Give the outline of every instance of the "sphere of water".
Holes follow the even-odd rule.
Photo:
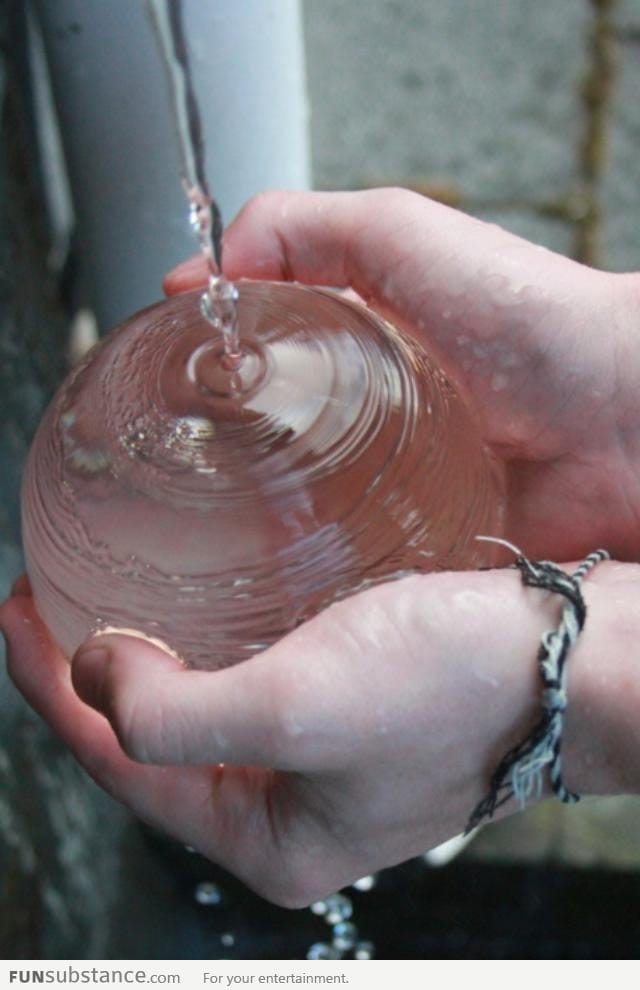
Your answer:
[[[189,665],[210,670],[226,666],[262,650],[329,603],[369,584],[412,571],[473,567],[491,562],[491,548],[473,540],[477,533],[499,533],[501,502],[494,474],[471,416],[447,381],[416,345],[364,309],[328,291],[284,284],[241,282],[238,314],[243,357],[228,359],[209,322],[201,315],[199,292],[176,296],[136,314],[109,334],[68,377],[47,411],[30,452],[23,488],[23,531],[26,556],[37,608],[68,657],[91,633],[108,628],[135,630],[168,646]]]

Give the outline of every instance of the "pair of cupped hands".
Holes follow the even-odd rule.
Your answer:
[[[413,576],[363,592],[324,611],[268,650],[235,667],[212,673],[184,670],[170,655],[139,639],[113,634],[97,637],[80,649],[70,665],[55,647],[35,610],[26,579],[20,579],[0,612],[13,682],[98,783],[139,816],[226,867],[264,896],[285,906],[302,906],[377,869],[408,859],[462,830],[503,752],[522,738],[541,714],[536,656],[540,635],[559,621],[559,598],[522,586],[517,571],[503,569]],[[569,704],[563,748],[565,781],[581,794],[638,791],[640,690],[640,568],[630,562],[640,555],[640,276],[599,273],[406,190],[385,189],[355,193],[268,193],[251,200],[228,230],[223,247],[228,278],[248,277],[347,287],[426,347],[464,396],[503,475],[506,497],[505,536],[531,558],[570,562],[601,546],[619,562],[600,564],[583,585],[588,609],[586,627],[569,659]],[[201,260],[193,258],[167,275],[164,289],[172,294],[204,284],[205,274]]]

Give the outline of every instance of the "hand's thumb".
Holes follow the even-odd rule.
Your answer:
[[[106,634],[94,638],[78,650],[72,663],[72,679],[76,691],[83,701],[103,713],[111,723],[125,752],[139,762],[159,764],[197,764],[225,762],[241,765],[274,766],[278,761],[276,719],[270,700],[269,679],[270,667],[258,657],[232,668],[214,672],[188,670],[168,654],[145,640],[128,635]]]

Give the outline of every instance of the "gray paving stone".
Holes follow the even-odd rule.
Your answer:
[[[626,28],[640,28],[640,0],[617,0],[613,12],[613,18],[616,25],[624,30]]]
[[[585,69],[584,37],[592,12],[585,0],[477,0],[472,4],[455,4],[434,0],[372,0],[364,6],[343,0],[304,0],[315,178],[317,186],[341,188],[373,183],[404,182],[416,174],[458,183],[467,195],[530,199],[561,195],[574,177],[574,143],[580,131],[579,85]]]
[[[608,163],[602,186],[603,226],[602,240],[604,265],[609,269],[624,271],[640,269],[640,44],[621,43],[619,47],[619,68],[610,124]]]

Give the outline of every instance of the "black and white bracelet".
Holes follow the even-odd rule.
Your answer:
[[[587,556],[571,575],[551,561],[530,561],[515,547],[505,541],[486,537],[477,537],[504,545],[516,554],[514,566],[519,570],[524,585],[539,588],[562,595],[566,599],[559,626],[543,634],[538,653],[538,665],[543,684],[542,702],[543,714],[532,732],[521,742],[506,753],[490,779],[489,791],[471,813],[465,835],[487,819],[491,819],[498,808],[513,796],[523,808],[532,795],[538,796],[542,793],[543,772],[548,766],[552,792],[564,803],[576,803],[580,797],[565,787],[562,776],[561,747],[565,709],[567,705],[566,686],[566,659],[584,626],[586,607],[580,586],[583,580],[596,564],[611,557],[606,550],[597,550]]]

